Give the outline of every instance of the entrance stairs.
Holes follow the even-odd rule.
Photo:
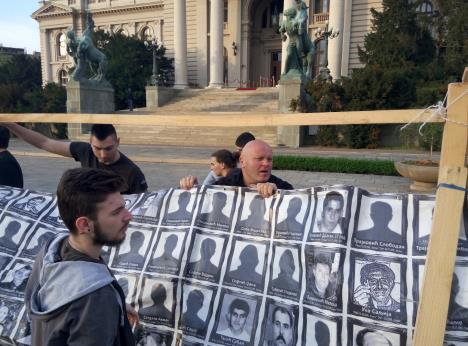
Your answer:
[[[151,112],[146,109],[137,109],[133,112],[122,111],[117,114],[154,114],[170,116],[180,114],[187,114],[194,115],[201,114],[215,117],[224,112],[236,112],[244,114],[248,113],[254,116],[260,114],[269,114],[278,112],[278,88],[259,88],[255,90],[239,90],[227,88],[225,89],[192,89],[178,90],[176,96],[165,105]],[[122,144],[180,145],[189,146],[210,146],[218,148],[232,149],[237,136],[244,131],[248,131],[273,146],[277,146],[277,128],[273,126],[248,128],[244,127],[226,128],[204,127],[191,127],[188,123],[187,127],[132,125],[118,125],[116,128]]]

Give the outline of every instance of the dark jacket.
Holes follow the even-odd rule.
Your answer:
[[[126,314],[125,301],[122,290],[104,262],[95,260],[71,248],[67,242],[68,233],[61,233],[56,237],[48,242],[37,257],[26,288],[25,302],[32,325],[32,345],[110,345],[136,345]]]
[[[242,170],[238,168],[233,168],[227,176],[219,179],[214,185],[234,186],[243,187],[248,187],[244,183],[243,177]],[[293,186],[287,182],[271,174],[267,182],[272,183],[276,185],[278,189],[291,190],[293,189]]]

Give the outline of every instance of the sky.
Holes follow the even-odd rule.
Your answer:
[[[27,52],[40,51],[39,25],[35,20],[31,18],[31,14],[39,8],[39,0],[0,0],[0,44],[7,47],[22,48],[26,48]]]

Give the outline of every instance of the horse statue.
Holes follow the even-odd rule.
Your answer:
[[[86,65],[88,65],[93,75],[88,79],[103,83],[107,82],[105,78],[105,74],[107,70],[107,57],[95,47],[92,38],[93,36],[94,22],[89,11],[87,17],[87,25],[81,37],[77,38],[74,31],[71,29],[67,30],[66,37],[67,51],[70,56],[72,56],[75,63],[75,69],[72,74],[72,80],[79,81],[87,80],[86,75]]]

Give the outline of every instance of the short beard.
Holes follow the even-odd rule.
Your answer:
[[[100,224],[96,221],[95,223],[94,221],[94,233],[93,242],[95,245],[102,246],[117,246],[121,244],[122,244],[125,239],[125,235],[122,239],[114,240],[110,239],[105,235],[104,234],[101,227],[100,228]]]

